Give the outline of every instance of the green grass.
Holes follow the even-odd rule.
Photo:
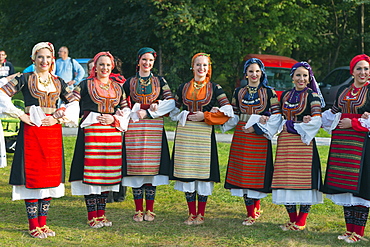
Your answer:
[[[124,202],[107,204],[107,217],[113,221],[113,226],[100,229],[90,229],[86,223],[86,210],[84,201],[82,196],[72,196],[70,190],[70,183],[66,182],[66,195],[59,199],[53,199],[49,214],[48,225],[57,232],[57,236],[44,239],[34,239],[28,236],[27,231],[28,226],[24,203],[23,201],[11,201],[11,192],[12,188],[8,183],[12,155],[8,154],[8,167],[0,169],[0,246],[7,246],[168,246],[289,246],[346,246],[344,242],[336,239],[337,235],[342,233],[345,229],[342,208],[325,199],[325,203],[313,206],[308,219],[307,230],[300,232],[283,232],[278,226],[288,220],[284,206],[271,204],[271,195],[262,200],[263,216],[252,226],[245,226],[241,224],[245,217],[246,210],[242,198],[232,196],[223,186],[230,144],[218,143],[219,151],[221,176],[222,182],[215,185],[213,195],[209,197],[204,224],[199,226],[187,226],[182,223],[187,217],[187,206],[183,193],[173,189],[173,184],[158,187],[155,206],[156,220],[152,222],[134,222],[131,217],[135,211],[131,190],[128,190],[127,197]],[[73,152],[75,137],[64,137],[67,179],[68,177],[70,164]],[[319,146],[319,151],[324,170],[328,150],[328,146]],[[355,246],[365,246],[366,242],[360,242]],[[365,236],[370,234],[368,229]],[[169,142],[172,148],[173,142]]]

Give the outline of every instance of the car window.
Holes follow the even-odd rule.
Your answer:
[[[339,69],[332,72],[324,78],[323,82],[327,85],[335,86],[339,85],[345,81],[350,77],[349,70],[345,69]]]
[[[279,91],[284,91],[293,88],[292,79],[290,76],[290,69],[284,68],[273,68],[270,67],[266,68],[266,72],[268,80],[268,85]]]
[[[80,63],[83,68],[85,72],[83,79],[86,79],[89,75],[88,76],[87,64],[85,63]]]
[[[350,76],[349,71],[347,70],[342,69],[338,75],[337,81],[336,81],[331,85],[336,86],[342,84],[343,82],[347,80]]]

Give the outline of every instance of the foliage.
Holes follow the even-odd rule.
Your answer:
[[[368,15],[368,1],[356,0],[265,0],[247,1],[225,0],[127,0],[119,1],[107,0],[100,4],[93,0],[57,0],[53,1],[41,0],[36,3],[30,0],[18,1],[2,0],[0,33],[0,42],[8,54],[9,60],[19,66],[26,66],[30,63],[29,56],[34,44],[41,41],[50,41],[58,48],[63,45],[69,46],[72,57],[93,57],[98,51],[109,50],[124,61],[123,71],[127,78],[135,73],[136,53],[140,47],[150,46],[156,49],[159,55],[156,64],[155,72],[165,76],[174,92],[180,83],[187,81],[193,76],[189,70],[191,56],[198,52],[206,52],[211,54],[214,69],[213,80],[219,81],[230,98],[235,82],[240,72],[240,65],[244,56],[249,53],[265,53],[290,56],[298,60],[311,60],[316,76],[325,75],[328,71],[337,66],[347,65],[352,57],[359,52],[360,35],[359,31],[359,7],[365,3],[365,33],[363,37],[366,46],[370,40],[366,32],[369,26]]]

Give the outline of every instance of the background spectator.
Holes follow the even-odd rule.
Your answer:
[[[7,56],[5,51],[4,50],[0,50],[0,78],[6,77],[15,73],[14,67],[13,67],[12,63],[6,60]]]

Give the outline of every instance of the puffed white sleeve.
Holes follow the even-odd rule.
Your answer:
[[[0,113],[5,114],[11,117],[16,118],[17,118],[25,114],[24,111],[18,108],[12,103],[11,99],[4,91],[0,90]]]
[[[301,137],[302,142],[308,145],[309,145],[312,140],[318,132],[321,127],[322,123],[322,119],[321,116],[315,116],[311,118],[311,120],[307,123],[302,123],[304,122],[298,123],[294,123],[294,128]]]
[[[369,129],[370,132],[370,118],[366,119],[362,118],[360,118],[358,119],[361,124],[362,127]]]
[[[158,107],[156,111],[151,111],[149,108],[148,111],[149,113],[152,118],[157,118],[166,114],[172,111],[175,107],[175,100],[173,99],[170,99],[166,100],[159,100],[158,103]]]
[[[131,111],[130,108],[126,107],[127,108],[120,109],[119,108],[114,116],[114,117],[119,120],[119,126],[115,128],[123,132],[126,131],[127,131],[130,118]]]
[[[339,112],[334,114],[330,109],[325,111],[322,114],[322,128],[327,132],[330,134],[331,134],[332,130],[334,130],[338,124],[340,120],[341,116],[341,113]]]
[[[280,114],[274,114],[270,116],[265,125],[258,122],[257,124],[264,133],[264,135],[268,140],[272,140],[274,136],[278,131],[282,121],[282,115]]]
[[[225,105],[221,107],[220,107],[219,111],[224,113],[224,115],[229,117],[228,121],[222,125],[220,125],[220,128],[223,133],[234,128],[237,124],[239,121],[239,116],[235,115],[233,109],[234,108],[230,105]]]
[[[62,105],[66,108],[64,117],[57,119],[67,127],[77,127],[79,118],[80,110],[79,102],[77,101],[73,101],[69,103],[65,104],[67,105]]]

